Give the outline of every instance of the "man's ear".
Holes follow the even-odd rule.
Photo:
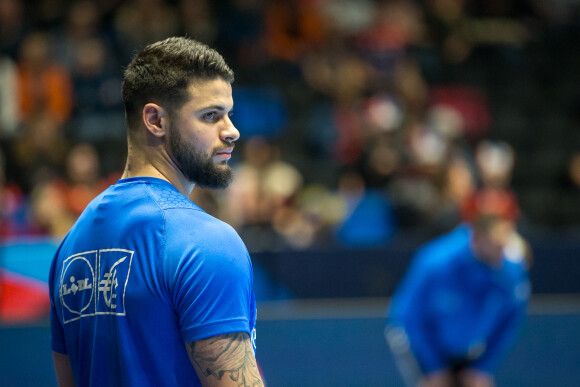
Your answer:
[[[143,108],[143,121],[145,126],[150,133],[156,137],[161,137],[166,134],[166,130],[168,123],[168,118],[167,111],[160,106],[154,103],[147,103]]]

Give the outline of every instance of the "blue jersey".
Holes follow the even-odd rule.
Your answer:
[[[238,235],[231,227],[206,213],[176,190],[169,182],[155,178],[140,177],[119,180],[91,202],[61,244],[53,260],[49,280],[51,304],[51,343],[53,351],[69,355],[77,386],[168,386],[201,385],[191,363],[184,343],[232,332],[248,332],[254,345],[256,319],[252,269],[248,251]]]
[[[407,274],[394,295],[389,312],[389,324],[404,328],[413,352],[423,372],[428,373],[448,367],[456,362],[467,363],[472,367],[487,372],[494,372],[502,356],[514,342],[521,324],[529,295],[529,281],[527,271],[523,264],[505,260],[501,269],[492,269],[474,257],[469,243],[471,231],[466,225],[462,225],[451,232],[427,244],[418,251]]]

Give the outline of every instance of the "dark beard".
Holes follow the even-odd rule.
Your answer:
[[[215,189],[226,188],[232,180],[233,175],[230,167],[226,165],[222,170],[215,165],[211,157],[208,158],[194,147],[190,147],[185,144],[177,128],[172,127],[170,135],[169,148],[170,154],[179,169],[188,180],[204,188],[210,188]]]

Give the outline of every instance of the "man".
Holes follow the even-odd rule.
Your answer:
[[[195,185],[217,188],[226,187],[232,177],[228,163],[239,133],[229,118],[233,108],[232,89],[233,73],[217,52],[202,44],[186,38],[170,38],[147,46],[126,68],[122,91],[125,103],[128,135],[128,159],[122,178],[91,202],[63,241],[54,258],[50,273],[51,321],[51,340],[58,381],[61,386],[258,386],[262,384],[255,358],[255,300],[252,288],[252,269],[249,255],[241,239],[231,227],[207,214],[187,199]]]
[[[394,295],[390,308],[386,336],[403,377],[408,385],[435,386],[489,387],[494,385],[493,374],[506,351],[513,345],[525,313],[529,292],[529,281],[525,261],[506,258],[504,253],[515,232],[513,221],[496,214],[481,214],[471,224],[463,223],[449,233],[437,238],[419,249],[406,276]]]

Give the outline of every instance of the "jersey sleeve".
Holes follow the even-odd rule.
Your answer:
[[[168,237],[163,271],[170,291],[184,341],[188,342],[232,332],[246,332],[251,335],[255,307],[252,286],[253,278],[250,258],[245,246],[236,232],[230,226],[203,213],[200,220],[193,224],[184,223],[169,225],[167,229]]]
[[[518,338],[524,322],[530,295],[530,285],[528,273],[523,267],[521,263],[510,263],[505,264],[511,266],[511,272],[512,282],[510,288],[511,292],[510,296],[506,298],[502,314],[498,315],[495,328],[491,333],[488,342],[486,350],[481,357],[475,363],[475,367],[483,372],[494,373],[497,369],[500,362],[514,345]]]
[[[430,322],[432,317],[427,315],[427,311],[430,307],[432,302],[431,295],[434,290],[437,287],[435,279],[430,275],[431,273],[424,272],[423,276],[413,283],[414,289],[414,293],[409,305],[409,310],[405,320],[405,328],[410,342],[411,348],[415,355],[423,372],[427,374],[440,370],[446,367],[447,360],[441,350],[440,346],[437,342],[436,335]]]
[[[64,340],[64,333],[63,328],[58,319],[54,306],[52,306],[50,312],[50,337],[51,349],[55,352],[63,354],[67,354],[67,352]]]
[[[56,260],[53,260],[49,274],[49,294],[51,306],[50,311],[50,337],[51,349],[55,352],[65,354],[67,353],[64,336],[64,329],[58,317],[56,308],[55,297],[57,297],[58,291],[54,288],[58,282],[55,276],[56,264]]]

